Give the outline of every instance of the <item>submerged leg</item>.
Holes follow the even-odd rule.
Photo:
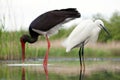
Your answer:
[[[82,44],[81,54],[82,52],[82,60],[83,64],[82,62],[83,66],[82,64],[83,68],[82,79],[83,80],[84,78],[85,72],[85,68],[84,55],[84,41]]]
[[[22,67],[22,80],[25,80],[25,69],[26,68]]]
[[[83,43],[82,41],[81,46],[79,50],[79,54],[80,64],[80,73],[79,80],[83,80],[85,71],[85,67],[84,58],[84,41]]]
[[[83,79],[82,78],[82,64],[81,51],[81,46],[79,50],[79,54],[80,66],[80,71],[79,80]]]
[[[47,69],[48,62],[48,57],[50,46],[50,42],[47,35],[46,34],[47,45],[48,43],[48,48],[45,55],[43,63],[44,70],[46,75],[46,80],[48,80],[48,67]]]
[[[80,69],[79,80],[82,80],[82,69]]]

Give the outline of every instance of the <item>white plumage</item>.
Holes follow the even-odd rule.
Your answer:
[[[75,28],[68,37],[62,44],[66,49],[66,52],[72,51],[70,50],[76,47],[81,47],[81,43],[84,42],[85,45],[88,41],[90,41],[95,42],[98,38],[99,33],[101,29],[102,27],[103,29],[104,23],[100,20],[94,20],[96,21],[90,20],[84,20],[78,24],[79,25],[75,27]]]

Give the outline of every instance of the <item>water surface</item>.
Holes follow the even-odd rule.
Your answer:
[[[48,66],[49,76],[49,80],[120,80],[120,58],[86,58],[85,61],[86,66],[84,74],[83,72],[80,72],[79,59],[75,58],[50,58],[49,60],[49,64],[53,64]],[[37,65],[39,66],[9,66],[6,64],[17,64],[22,62],[19,60],[4,60],[6,61],[1,60],[0,63],[0,80],[46,80],[45,74],[44,71],[43,66]],[[44,59],[28,59],[30,60],[26,60],[25,64],[41,64],[43,60]]]

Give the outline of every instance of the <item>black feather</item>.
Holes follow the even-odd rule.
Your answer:
[[[79,18],[81,16],[80,13],[75,9],[77,8],[66,8],[68,9],[55,10],[49,11],[39,16],[34,20],[32,22],[30,25],[29,30],[31,36],[35,36],[34,35],[38,36],[38,33],[37,33],[33,31],[32,32],[32,28],[42,31],[47,31],[54,27],[55,26],[65,21],[65,19],[69,18],[73,18],[70,20],[77,18]]]

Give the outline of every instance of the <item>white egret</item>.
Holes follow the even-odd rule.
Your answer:
[[[104,24],[102,20],[94,20],[96,21],[90,20],[84,20],[78,24],[79,25],[75,27],[75,28],[68,37],[63,43],[63,46],[66,48],[66,52],[70,52],[71,50],[72,49],[78,47],[80,47],[79,52],[80,63],[81,69],[83,65],[85,69],[84,58],[84,46],[87,42],[92,41],[96,41],[98,38],[99,33],[102,28],[109,36],[109,34],[108,30],[104,27]]]

